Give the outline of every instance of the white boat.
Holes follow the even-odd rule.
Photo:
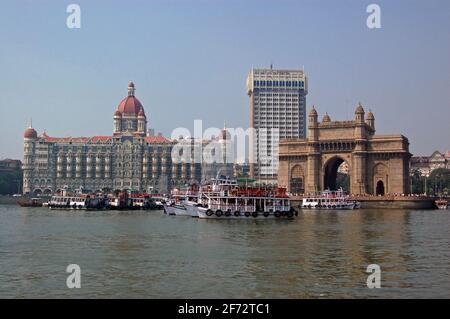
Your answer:
[[[51,209],[76,209],[80,210],[87,209],[100,209],[105,207],[103,202],[101,198],[94,197],[87,195],[78,195],[76,196],[52,196],[47,205]]]
[[[439,210],[440,209],[447,209],[448,207],[448,201],[444,199],[438,199],[440,200],[436,200],[435,203]]]
[[[190,198],[187,197],[182,199],[178,198],[171,206],[172,211],[173,210],[174,215],[179,216],[183,216],[198,217],[197,208],[198,202]]]
[[[163,204],[164,212],[165,214],[170,215],[175,215],[174,204],[175,204],[174,201],[170,200],[168,200]]]
[[[182,202],[178,202],[180,203],[174,203],[173,208],[174,214],[177,216],[190,216],[190,214],[185,206]]]
[[[350,197],[341,189],[336,191],[324,190],[321,194],[303,197],[301,207],[303,209],[309,209],[332,210],[345,210],[360,209],[360,202],[355,201],[350,199]]]
[[[188,198],[183,203],[183,204],[187,210],[188,214],[192,217],[198,217],[198,212],[197,207],[199,206],[198,199],[197,200],[193,200]]]
[[[197,209],[199,197],[199,189],[198,185],[191,185],[188,189],[184,190],[176,190],[176,189],[172,191],[171,198],[173,202],[172,207],[175,215],[180,216],[185,216],[198,217]]]
[[[237,181],[224,177],[212,179],[210,183],[202,186],[199,193],[197,212],[199,218],[204,219],[261,219],[292,218],[298,214],[290,205],[290,201],[284,188],[243,187],[238,185]]]

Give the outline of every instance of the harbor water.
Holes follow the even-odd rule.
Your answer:
[[[0,205],[0,298],[370,298],[449,298],[450,291],[450,210],[402,210],[302,211],[295,220],[201,220],[196,218],[164,215],[161,211],[54,211],[44,208],[24,208],[13,205]],[[65,271],[69,264],[78,264],[81,270],[81,288],[69,289],[65,282],[70,274]],[[378,264],[381,270],[381,288],[368,289],[366,281],[369,275],[366,271],[369,264]]]

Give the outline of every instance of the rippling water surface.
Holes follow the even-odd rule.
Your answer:
[[[137,212],[85,212],[53,211],[43,208],[22,208],[17,206],[5,205],[0,207],[0,298],[30,297],[35,298],[71,297],[128,298],[352,298],[383,297],[390,298],[429,297],[446,298],[450,297],[450,211],[364,210],[329,212],[302,212],[296,220],[255,221],[251,220],[223,221],[167,216],[159,211]],[[81,289],[68,289],[66,285],[66,266],[77,263],[81,268]],[[368,289],[366,284],[368,264],[378,264],[381,268],[381,289]]]

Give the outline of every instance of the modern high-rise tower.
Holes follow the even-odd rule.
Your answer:
[[[250,127],[254,129],[254,135],[251,140],[252,148],[250,152],[250,175],[261,182],[276,183],[278,166],[278,139],[301,138],[306,138],[306,97],[308,90],[307,78],[303,70],[289,70],[275,69],[271,67],[267,69],[251,69],[247,79],[247,91],[250,98]]]

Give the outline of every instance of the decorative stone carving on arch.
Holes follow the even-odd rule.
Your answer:
[[[379,175],[384,175],[388,174],[389,170],[387,166],[388,165],[386,165],[382,163],[379,163],[375,165],[373,169],[374,175],[374,176],[378,174]]]

